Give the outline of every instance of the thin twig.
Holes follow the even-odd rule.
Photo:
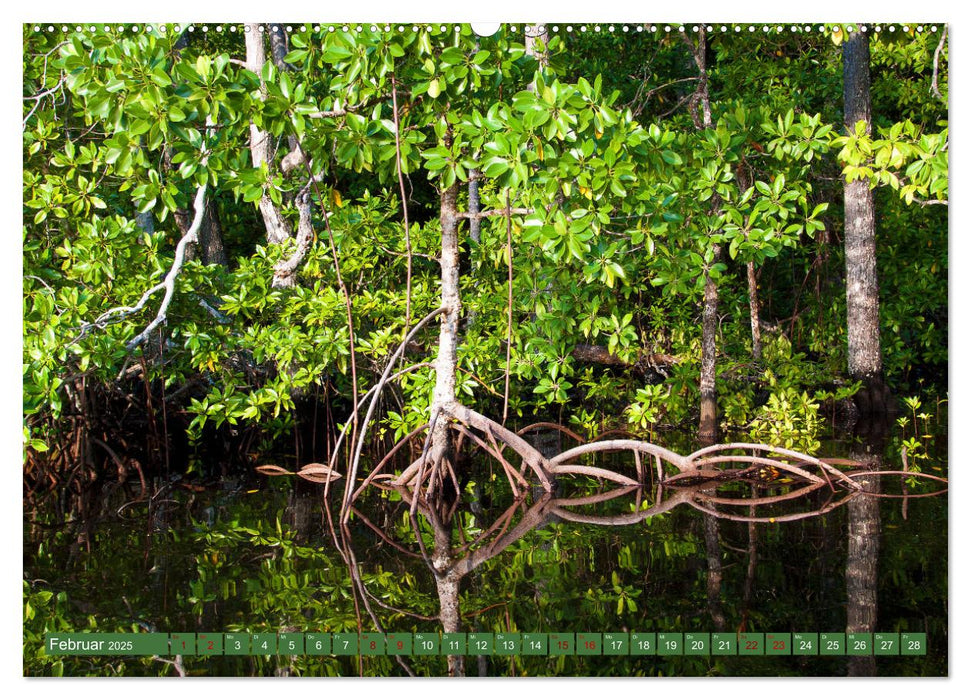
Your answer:
[[[406,284],[406,303],[404,335],[408,334],[411,318],[412,272],[412,255],[408,209],[403,174],[400,141],[400,131],[396,84],[396,79],[393,73],[391,77],[392,89],[393,115],[395,131],[396,167],[400,191],[404,223],[405,240],[407,255]]]
[[[507,188],[506,195],[506,206],[505,210],[507,241],[508,292],[507,305],[508,309],[505,378],[502,424],[505,425],[508,415],[511,366],[512,328],[513,318],[513,273],[510,194]]]

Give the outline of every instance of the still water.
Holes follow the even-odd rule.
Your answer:
[[[257,476],[197,486],[178,480],[103,485],[72,504],[40,502],[24,509],[24,675],[375,676],[448,674],[446,656],[236,656],[160,658],[45,657],[41,650],[44,633],[71,631],[126,632],[436,632],[443,601],[430,562],[445,541],[450,562],[462,570],[457,603],[463,632],[820,634],[860,629],[883,633],[926,633],[927,653],[921,656],[767,655],[489,655],[464,657],[464,674],[475,676],[942,676],[947,675],[947,496],[900,498],[938,489],[883,475],[872,488],[888,497],[861,496],[837,506],[841,494],[821,488],[783,505],[718,507],[714,516],[684,503],[663,509],[653,489],[619,488],[594,478],[562,479],[553,494],[514,486],[494,463],[476,461],[462,478],[462,497],[410,510],[410,493],[374,488],[362,495],[345,530],[335,527],[342,489],[290,479]],[[760,469],[749,478],[704,491],[722,498],[765,499],[797,489],[783,477]],[[827,441],[820,452],[832,457],[853,455],[858,446]],[[945,437],[927,465],[944,477]],[[884,453],[884,469],[902,468],[892,443]],[[773,521],[745,522],[745,515],[765,514],[770,506]],[[786,522],[784,515],[798,512],[812,516]]]

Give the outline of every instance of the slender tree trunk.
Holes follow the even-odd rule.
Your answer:
[[[479,192],[479,186],[478,179],[481,173],[476,169],[469,170],[468,195],[469,203],[468,207],[469,219],[469,229],[470,239],[477,244],[481,244],[481,218],[474,216],[481,211],[481,202]]]
[[[277,69],[282,72],[291,70],[291,66],[284,60],[289,51],[288,38],[285,27],[281,24],[271,24],[269,34],[272,60]],[[296,136],[292,134],[288,136],[289,153],[281,160],[281,170],[285,175],[304,164],[305,158]]]
[[[847,602],[847,633],[857,632],[872,633],[876,630],[878,608],[877,603],[878,559],[880,544],[880,515],[878,498],[861,494],[848,503],[848,540],[846,574]],[[849,657],[848,672],[851,676],[876,676],[875,658],[871,656]],[[851,458],[861,461],[867,469],[881,469],[881,461],[877,453],[871,452],[864,454],[851,454]],[[866,492],[879,492],[880,480],[878,476],[859,477],[859,482]]]
[[[722,549],[720,543],[718,518],[710,514],[704,514],[704,529],[706,556],[708,571],[706,589],[709,613],[712,619],[715,631],[724,631],[726,626],[724,612],[721,600],[721,592],[723,576],[722,567]]]
[[[440,335],[436,366],[436,382],[432,406],[432,418],[455,402],[455,394],[459,324],[461,313],[457,203],[458,187],[456,182],[441,193],[440,219],[441,227],[441,304],[445,309],[440,318]],[[440,467],[443,460],[448,459],[449,445],[448,420],[435,420],[429,454],[430,464],[435,468]]]
[[[762,354],[762,346],[760,324],[759,318],[760,310],[757,281],[757,277],[754,262],[747,262],[747,272],[751,328],[753,345],[752,346],[752,356],[755,361],[761,360]]]
[[[762,347],[760,321],[760,306],[758,290],[758,281],[754,262],[749,261],[746,266],[748,289],[751,331],[752,335],[752,358],[757,362],[761,360],[762,354]],[[740,192],[746,192],[751,185],[746,163],[743,159],[736,168],[736,177]]]
[[[524,32],[524,43],[526,54],[535,57],[543,68],[548,66],[548,56],[546,50],[546,45],[549,39],[549,33],[547,27],[541,23],[536,25],[526,25]],[[543,47],[541,51],[537,45],[538,40],[542,42]],[[534,91],[534,85],[530,83],[529,89]]]
[[[434,545],[432,561],[440,607],[439,619],[444,633],[456,633],[462,630],[459,592],[462,575],[453,566],[451,542],[451,529],[436,519],[433,519]],[[464,657],[460,655],[447,655],[448,676],[464,676]]]
[[[259,202],[259,208],[266,228],[267,242],[272,243],[281,243],[291,237],[290,229],[268,193],[264,193]],[[262,70],[266,60],[264,33],[260,31],[260,24],[246,24],[245,40],[246,48],[246,68],[258,75],[262,75]],[[250,150],[253,167],[272,166],[272,139],[269,133],[260,129],[254,122],[250,123]]]
[[[149,234],[153,234],[155,230],[154,223],[154,217],[150,211],[135,214],[136,224],[140,230]]]
[[[879,314],[879,294],[877,274],[875,218],[873,195],[867,180],[846,181],[844,191],[848,358],[848,370],[852,379],[862,381],[863,386],[856,396],[857,404],[863,415],[886,413],[889,402],[889,393],[884,381],[880,343]],[[870,102],[869,47],[868,33],[851,33],[843,45],[844,95],[844,119],[846,128],[852,134],[858,121],[866,122],[866,132],[871,134],[872,126]]]
[[[718,323],[718,292],[716,284],[706,268],[704,272],[704,289],[702,319],[702,353],[699,383],[700,394],[699,440],[714,442],[718,435],[716,374],[717,331]],[[708,88],[708,76],[706,66],[706,30],[701,26],[697,45],[682,31],[682,37],[691,50],[698,72],[699,78],[695,93],[689,102],[692,119],[699,130],[711,128],[712,124],[711,109]],[[721,255],[721,246],[715,244],[713,262],[717,262]],[[712,213],[720,206],[720,198],[716,194],[712,200]]]
[[[705,271],[705,280],[702,319],[702,351],[700,377],[700,393],[701,403],[700,407],[699,436],[701,440],[714,442],[717,438],[718,430],[717,415],[716,366],[716,355],[718,293],[716,284],[709,274]]]

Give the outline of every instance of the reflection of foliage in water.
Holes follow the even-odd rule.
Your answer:
[[[249,631],[352,631],[360,628],[349,571],[328,536],[319,527],[293,526],[286,491],[270,485],[256,495],[196,504],[169,518],[169,528],[150,530],[130,511],[131,522],[102,524],[93,531],[89,553],[63,529],[26,548],[37,552],[25,560],[25,675],[170,675],[170,667],[151,659],[65,657],[45,658],[38,651],[44,633],[54,631]],[[461,604],[466,630],[523,632],[714,631],[706,596],[706,562],[702,519],[692,511],[680,508],[633,527],[610,528],[556,521],[530,533],[476,571],[464,584]],[[840,631],[845,624],[845,511],[841,509],[818,518],[759,528],[758,567],[751,604],[743,604],[748,532],[744,523],[722,522],[722,602],[729,629],[741,627],[749,631]],[[927,631],[932,645],[930,657],[888,657],[879,661],[880,674],[939,675],[946,673],[946,504],[936,498],[910,502],[906,522],[898,501],[884,502],[879,631]],[[838,657],[491,657],[489,675],[845,675],[845,659]],[[407,561],[354,520],[352,526],[364,584],[384,605],[428,618],[420,619],[369,602],[386,631],[415,632],[437,630],[438,602],[432,577],[420,560]],[[190,675],[401,675],[405,671],[388,657],[341,657],[187,657],[182,661]],[[399,498],[382,496],[363,505],[366,516],[402,542],[411,535],[405,509]],[[495,492],[485,510],[459,518],[469,538],[506,507],[509,495]],[[405,660],[417,675],[444,675],[445,657],[411,657]],[[362,609],[360,630],[373,630],[373,623]],[[499,491],[490,479],[472,488]]]

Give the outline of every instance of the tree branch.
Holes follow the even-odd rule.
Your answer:
[[[940,99],[944,99],[938,88],[939,59],[945,43],[947,35],[947,25],[944,24],[941,38],[935,50],[933,61],[933,73],[931,87],[931,93]]]
[[[504,208],[498,209],[492,209],[479,212],[474,214],[467,212],[457,212],[456,217],[462,219],[478,219],[511,215],[528,215],[534,213],[534,209],[522,208]]]
[[[201,226],[205,210],[205,197],[207,184],[198,187],[194,202],[195,216],[189,229],[177,244],[175,258],[171,267],[163,282],[153,288],[152,293],[164,287],[165,291],[163,299],[155,318],[144,330],[127,344],[126,348],[131,351],[143,343],[155,329],[167,319],[167,311],[174,294],[175,281],[184,263],[187,245],[198,243],[198,232]]]

